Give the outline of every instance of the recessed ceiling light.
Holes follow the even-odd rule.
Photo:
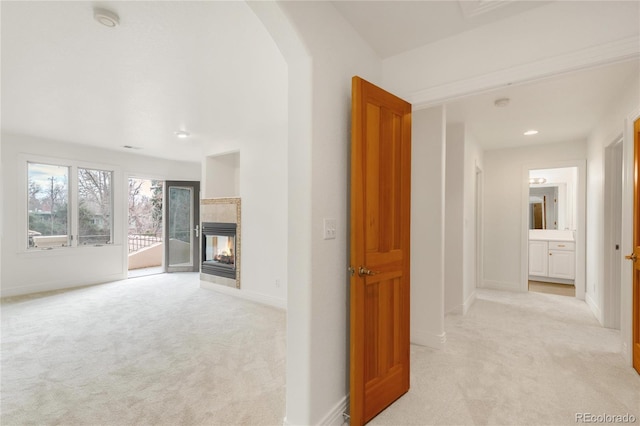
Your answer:
[[[510,99],[506,97],[502,98],[500,98],[495,100],[494,103],[495,106],[500,108],[505,107],[510,103]]]
[[[174,132],[177,137],[183,139],[188,137],[191,135],[188,132],[184,131],[180,130],[182,131],[178,131]]]
[[[525,132],[524,131],[524,135],[527,136],[535,135],[539,133],[537,130],[535,130],[531,129],[533,130],[529,130]]]
[[[105,9],[99,8],[94,8],[94,19],[101,24],[109,28],[113,28],[119,25],[119,18],[117,14],[111,11]]]

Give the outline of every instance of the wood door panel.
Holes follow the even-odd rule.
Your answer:
[[[351,176],[351,265],[354,271],[351,279],[350,390],[351,422],[353,426],[364,424],[407,391],[409,387],[410,217],[411,105],[358,77],[353,78]],[[362,267],[371,271],[362,276],[356,272]]]
[[[368,319],[365,325],[364,385],[365,389],[365,401],[370,401],[373,405],[386,407],[396,399],[404,387],[404,377],[399,372],[403,371],[403,342],[405,338],[401,324],[403,304],[401,277],[380,280],[375,276],[367,279],[365,284],[366,292],[365,315]],[[367,281],[376,277],[376,281],[372,283]]]

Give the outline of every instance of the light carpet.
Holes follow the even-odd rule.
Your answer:
[[[282,425],[285,408],[285,312],[209,290],[200,289],[198,274],[166,274],[139,278],[74,290],[5,299],[2,304],[1,422],[3,426],[19,425]]]
[[[596,415],[632,415],[640,424],[640,376],[625,363],[619,351],[620,343],[619,332],[601,327],[585,303],[574,298],[538,293],[518,293],[478,290],[477,299],[465,316],[454,315],[446,317],[445,326],[447,338],[446,348],[440,351],[416,346],[411,347],[411,390],[372,421],[371,425],[575,425],[578,412]]]

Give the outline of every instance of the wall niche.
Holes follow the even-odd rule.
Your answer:
[[[202,198],[206,199],[236,197],[240,196],[240,152],[226,153],[228,154],[215,155],[206,157],[204,176],[205,180]]]

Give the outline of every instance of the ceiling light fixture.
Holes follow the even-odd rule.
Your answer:
[[[502,98],[500,98],[495,100],[494,103],[495,106],[501,108],[505,107],[510,103],[510,99],[506,97]]]
[[[174,132],[177,137],[183,139],[189,137],[190,135],[188,132],[180,130],[181,131],[178,131]]]
[[[99,8],[94,8],[94,19],[99,23],[109,28],[113,28],[119,25],[119,18],[117,14],[111,11],[105,9]]]
[[[526,136],[530,136],[535,135],[539,133],[537,130],[535,130],[531,129],[533,130],[529,130],[523,133]]]
[[[546,183],[546,178],[542,177],[539,177],[535,178],[533,177],[529,179],[529,183],[532,184],[542,184]]]

